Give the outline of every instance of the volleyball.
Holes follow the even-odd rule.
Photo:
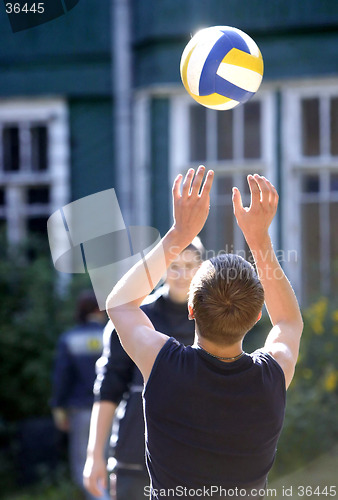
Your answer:
[[[252,38],[242,31],[236,28],[225,26],[216,26],[203,29],[196,33],[186,46],[181,57],[180,70],[183,85],[192,98],[200,104],[209,108],[217,110],[227,110],[247,101],[256,93],[262,81],[264,68],[262,55],[257,45]]]

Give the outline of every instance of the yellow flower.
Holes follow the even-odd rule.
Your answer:
[[[326,377],[324,383],[325,388],[327,392],[332,392],[336,389],[338,381],[338,371],[336,370],[332,370]]]
[[[324,332],[324,328],[322,323],[320,319],[321,318],[315,318],[315,319],[312,323],[312,327],[314,331],[314,333],[318,335],[322,335]]]
[[[332,330],[335,335],[338,335],[338,310],[334,310],[332,314],[332,319],[334,323],[333,326]]]
[[[306,315],[308,319],[315,334],[320,335],[324,334],[324,322],[328,307],[328,300],[325,296],[308,308]]]
[[[303,373],[303,377],[308,380],[312,378],[313,373],[311,369],[308,368],[304,368]]]

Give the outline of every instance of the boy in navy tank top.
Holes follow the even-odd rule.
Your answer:
[[[151,322],[140,308],[142,301],[160,279],[169,265],[203,228],[209,212],[210,194],[214,173],[209,170],[204,180],[205,169],[202,165],[196,172],[190,168],[183,181],[181,174],[175,179],[173,187],[174,222],[170,230],[154,248],[130,270],[114,288],[107,300],[107,311],[118,333],[123,347],[139,368],[144,378],[144,410],[146,425],[146,458],[151,484],[148,490],[139,494],[153,498],[224,498],[229,496],[243,498],[263,496],[268,473],[274,461],[277,443],[283,424],[285,405],[285,392],[293,377],[303,325],[298,303],[291,286],[279,264],[273,249],[268,230],[277,210],[278,195],[273,185],[265,178],[257,174],[247,176],[252,200],[249,208],[244,208],[239,190],[233,187],[233,212],[254,257],[256,269],[241,257],[231,254],[224,254],[204,262],[192,280],[189,293],[188,310],[189,318],[195,322],[195,343],[191,346],[185,347],[174,339],[155,330]],[[243,338],[259,319],[264,301],[273,325],[264,346],[250,355],[242,351]]]

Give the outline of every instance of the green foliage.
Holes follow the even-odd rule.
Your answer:
[[[0,417],[0,494],[6,494],[14,488],[17,478],[16,463],[18,452],[17,431],[22,420],[34,417],[50,416],[51,376],[56,344],[60,333],[74,324],[74,310],[76,298],[80,290],[91,286],[87,275],[79,275],[70,282],[67,275],[58,274],[54,269],[45,240],[32,239],[20,248],[8,247],[4,238],[0,236],[0,375],[2,386]],[[49,484],[44,484],[45,492],[41,498],[47,499],[60,498],[78,498],[69,494],[53,496],[53,487]],[[41,477],[48,476],[42,472]]]
[[[336,422],[338,393],[338,372],[336,363],[338,348],[338,310],[327,298],[321,297],[303,312],[304,326],[299,357],[294,378],[287,392],[287,403],[284,427],[278,445],[278,449],[275,464],[269,476],[270,481],[275,480],[307,465],[318,457],[328,453],[338,442],[338,430]],[[268,317],[264,316],[247,336],[244,342],[244,348],[248,353],[264,345],[265,338],[271,327]]]
[[[60,467],[52,481],[46,479],[38,484],[24,489],[15,493],[6,495],[6,500],[80,500],[84,500],[84,495],[71,481],[66,471]]]
[[[21,248],[7,248],[3,243],[0,258],[0,373],[2,384],[2,401],[0,417],[9,422],[35,415],[44,415],[50,412],[48,404],[51,389],[50,382],[55,345],[60,332],[73,323],[74,295],[72,286],[64,295],[59,293],[57,287],[57,276],[49,255],[40,251],[41,245],[38,239]],[[26,258],[34,252],[34,260]]]
[[[271,477],[276,477],[287,474],[302,467],[316,458],[330,451],[338,443],[338,431],[336,422],[338,395],[338,370],[334,363],[337,358],[338,344],[338,310],[333,307],[327,298],[321,298],[303,312],[304,326],[299,358],[294,379],[287,393],[287,405],[285,423],[279,443],[276,462]]]

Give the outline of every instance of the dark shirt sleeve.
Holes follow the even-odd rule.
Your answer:
[[[134,367],[134,363],[121,346],[118,336],[110,321],[106,327],[104,332],[103,343],[104,344],[102,356],[96,363],[96,372],[97,376],[94,386],[94,391],[95,401],[110,401],[117,404],[121,401],[125,392],[127,392],[132,379]]]

